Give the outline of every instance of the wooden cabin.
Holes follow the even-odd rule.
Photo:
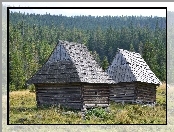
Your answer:
[[[146,103],[152,103],[156,102],[156,87],[162,83],[159,80],[155,75],[150,69],[146,62],[144,60],[139,53],[131,52],[119,48],[114,58],[112,63],[108,68],[106,71],[110,77],[114,80],[116,84],[110,86],[110,100],[112,100],[116,102],[127,102],[131,103],[135,102]]]
[[[38,70],[36,74],[27,81],[28,84],[34,84],[36,89],[36,96],[37,106],[46,105],[58,105],[74,109],[82,109],[89,108],[97,106],[108,107],[109,103],[109,89],[108,84],[115,83],[102,69],[97,63],[92,56],[85,45],[71,42],[63,41],[59,41],[49,58],[42,67],[42,68]]]

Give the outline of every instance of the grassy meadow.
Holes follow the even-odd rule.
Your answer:
[[[164,83],[162,86],[158,87],[157,92],[157,105],[154,107],[144,106],[140,105],[126,104],[125,105],[119,104],[112,102],[110,106],[109,112],[106,110],[101,108],[97,108],[93,109],[87,111],[85,118],[82,117],[80,111],[73,111],[65,109],[60,107],[38,108],[36,107],[35,94],[35,93],[28,91],[30,90],[22,91],[14,91],[9,93],[9,123],[12,124],[166,124],[166,87]],[[174,107],[173,105],[169,103],[170,107],[170,108]]]

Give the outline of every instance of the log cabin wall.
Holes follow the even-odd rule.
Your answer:
[[[134,102],[134,101],[136,97],[135,96],[135,84],[131,83],[118,83],[120,84],[112,85],[110,87],[110,93],[109,97],[110,101],[119,102],[125,102],[130,103]]]
[[[136,91],[135,89],[136,95],[136,100],[139,100],[145,103],[151,103],[156,102],[156,86],[155,84],[143,83],[136,83]]]
[[[101,85],[84,85],[82,88],[82,96],[83,108],[88,108],[100,106],[103,107],[108,107],[109,105],[109,86],[107,85],[103,85],[99,84]]]
[[[115,85],[111,85],[110,88],[110,94],[109,98],[111,101],[120,102],[124,102],[122,101],[129,103],[141,102],[144,103],[151,103],[156,102],[156,85],[154,84],[145,83],[141,82],[136,82],[132,83],[120,83]]]
[[[49,85],[43,84],[35,84],[36,90],[36,96],[37,106],[48,105],[58,105],[63,106],[69,108],[76,109],[80,109],[82,108],[81,97],[81,86],[66,85],[50,84]]]

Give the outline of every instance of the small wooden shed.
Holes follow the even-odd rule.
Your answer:
[[[150,69],[146,62],[144,60],[139,53],[131,52],[119,48],[114,58],[112,63],[108,68],[106,71],[110,77],[114,80],[116,84],[110,86],[110,100],[112,100],[116,102],[129,102],[134,103],[132,102],[150,103],[154,103],[156,100],[156,87],[162,83],[159,80],[155,75]]]
[[[71,42],[63,41],[59,40],[59,41],[46,63],[42,67],[35,75],[28,80],[28,84],[34,84],[36,89],[36,96],[37,106],[46,105],[59,105],[70,108],[77,109],[81,109],[93,107],[97,106],[108,107],[109,103],[109,88],[108,84],[115,83],[102,69],[97,63],[92,56],[85,45]]]

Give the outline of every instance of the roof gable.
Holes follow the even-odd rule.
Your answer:
[[[58,44],[53,51],[48,60],[43,66],[33,77],[29,79],[28,83],[45,83],[43,82],[50,83],[57,83],[74,82],[78,82],[97,83],[115,83],[107,74],[107,73],[102,70],[92,56],[88,50],[87,47],[82,44],[72,43],[74,42],[60,41],[60,39]]]
[[[150,69],[146,62],[144,60],[139,53],[131,52],[122,49],[118,49],[118,51],[112,63],[108,68],[106,72],[110,75],[109,76],[114,79],[116,83],[123,82],[130,82],[137,81],[150,83],[157,84],[161,84],[161,83],[157,77],[155,75]]]

